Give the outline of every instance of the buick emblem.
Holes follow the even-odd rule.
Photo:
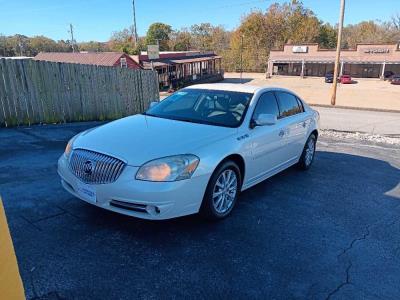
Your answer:
[[[91,175],[93,171],[94,165],[93,167],[93,162],[89,160],[88,160],[84,162],[83,166],[83,170],[86,175]]]

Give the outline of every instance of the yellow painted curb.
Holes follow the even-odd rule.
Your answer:
[[[21,278],[20,276],[16,258],[5,214],[1,198],[0,199],[0,299],[15,300],[25,299],[24,291]]]

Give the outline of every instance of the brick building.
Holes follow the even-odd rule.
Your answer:
[[[272,50],[269,57],[267,74],[272,75],[313,76],[325,76],[326,73],[333,71],[336,51],[333,49],[320,49],[318,44],[305,44],[303,45],[285,45],[283,50]],[[383,78],[384,74],[388,72],[392,72],[396,74],[400,74],[400,48],[399,44],[358,44],[356,49],[346,49],[341,51],[340,74],[345,74],[360,78]]]

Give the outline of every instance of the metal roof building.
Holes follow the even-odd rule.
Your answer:
[[[121,67],[129,68],[134,69],[139,69],[142,67],[128,55],[124,53],[114,52],[41,52],[33,58],[34,60],[56,62],[70,63],[83,64],[87,64],[100,66]]]
[[[153,69],[157,71],[159,77],[160,89],[164,88],[184,86],[192,83],[209,82],[218,81],[223,79],[223,73],[221,65],[221,57],[210,51],[205,52],[195,51],[167,51],[159,53],[159,58],[157,59],[150,60],[146,52],[142,52],[140,55],[130,56],[145,69]]]

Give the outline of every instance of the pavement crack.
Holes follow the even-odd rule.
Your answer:
[[[33,222],[23,216],[20,216],[21,218],[31,225],[33,225],[31,226],[37,229],[37,230],[41,231],[43,230],[39,227]]]
[[[345,281],[344,281],[338,285],[335,289],[330,292],[326,298],[326,300],[332,299],[330,298],[337,293],[341,289],[345,286],[351,284],[350,279],[350,270],[352,266],[352,264],[350,260],[348,267],[346,269],[346,276]]]
[[[330,292],[326,298],[326,300],[330,299],[334,295],[341,289],[346,285],[347,285],[351,284],[350,279],[350,270],[352,266],[352,264],[350,260],[346,269],[346,277],[344,281],[338,285],[335,289]],[[367,238],[370,234],[370,229],[371,225],[367,225],[366,228],[365,233],[360,237],[358,237],[352,240],[349,246],[344,249],[343,250],[337,257],[338,259],[352,249],[357,242],[364,240],[368,239]]]
[[[365,240],[370,234],[370,230],[369,229],[371,225],[367,225],[366,230],[362,237],[356,238],[352,240],[349,246],[350,247],[345,248],[338,256],[338,258],[345,254],[352,249],[355,244],[359,241]]]
[[[39,222],[42,221],[50,219],[56,217],[63,215],[67,213],[66,211],[62,211],[62,212],[49,216],[38,219],[33,222],[30,222],[34,224]]]

